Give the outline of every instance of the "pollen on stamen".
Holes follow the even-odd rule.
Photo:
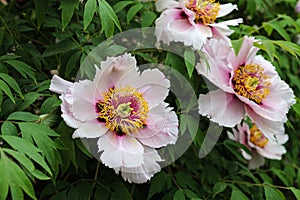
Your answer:
[[[99,114],[98,120],[105,122],[107,128],[111,131],[115,133],[119,136],[126,134],[133,134],[145,126],[147,121],[149,109],[148,104],[143,97],[143,95],[134,88],[127,86],[123,88],[112,88],[107,92],[103,93],[103,100],[98,102],[97,105],[98,114]]]
[[[250,141],[257,146],[262,147],[260,148],[264,148],[267,145],[268,141],[268,140],[261,132],[256,125],[252,125],[254,126],[250,129]]]
[[[195,21],[196,23],[200,23],[205,25],[209,24],[214,23],[218,15],[220,9],[220,5],[219,3],[215,3],[215,0],[186,0],[186,5],[185,3],[186,8],[187,8],[195,13]]]
[[[232,80],[235,92],[240,95],[258,104],[261,104],[264,99],[270,94],[270,86],[271,84],[269,80],[271,78],[263,74],[263,69],[260,65],[256,64],[246,64],[248,65],[244,65],[240,66],[235,70],[233,79]]]

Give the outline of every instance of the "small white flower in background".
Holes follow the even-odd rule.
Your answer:
[[[282,155],[286,153],[286,148],[282,145],[288,141],[288,135],[283,133],[278,133],[276,136],[277,141],[268,140],[264,133],[263,134],[254,123],[251,128],[244,122],[242,126],[238,124],[237,129],[232,128],[233,134],[228,131],[228,137],[233,140],[237,141],[246,146],[250,151],[252,155],[248,154],[245,150],[241,149],[242,154],[245,159],[249,160],[249,166],[248,164],[249,169],[254,169],[259,167],[264,164],[264,158],[280,160],[282,159]]]
[[[160,171],[160,165],[156,162],[163,161],[155,149],[176,143],[178,133],[178,121],[176,113],[163,101],[167,96],[169,91],[170,83],[159,69],[146,70],[141,73],[138,71],[135,58],[128,54],[117,57],[110,57],[105,61],[101,63],[101,69],[96,68],[96,74],[93,81],[85,80],[73,83],[66,81],[55,75],[51,81],[50,90],[59,94],[62,101],[61,108],[63,118],[68,125],[76,129],[72,138],[97,138],[98,150],[101,153],[100,160],[107,166],[114,169],[117,173],[120,172],[124,179],[130,182],[141,183],[145,182],[151,178],[154,174]]]
[[[241,19],[235,19],[217,23],[215,22],[217,18],[222,17],[230,13],[238,7],[230,3],[221,5],[213,0],[181,0],[177,1],[171,0],[158,0],[156,3],[156,7],[158,11],[162,11],[161,16],[156,21],[156,35],[159,41],[161,41],[167,44],[172,41],[179,42],[183,42],[187,46],[192,46],[197,49],[200,49],[206,42],[208,38],[217,37],[225,37],[234,32],[227,26],[236,26],[244,21]]]
[[[300,0],[298,0],[297,4],[296,5],[295,10],[298,14],[300,11]]]
[[[4,5],[6,6],[8,4],[6,0],[1,0],[0,2]]]

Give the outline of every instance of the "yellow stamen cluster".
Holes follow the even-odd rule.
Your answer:
[[[235,70],[234,75],[232,82],[234,86],[234,90],[240,95],[259,104],[261,104],[262,100],[266,98],[270,93],[270,86],[269,77],[265,75],[263,75],[263,69],[260,65],[256,64],[249,64],[245,65],[239,66],[237,70]]]
[[[140,92],[136,91],[136,89],[128,86],[123,88],[112,88],[107,92],[103,93],[104,100],[98,102],[97,106],[99,110],[99,121],[105,121],[106,127],[112,131],[118,134],[130,134],[135,133],[146,125],[146,121],[148,117],[149,107],[148,109],[148,104],[145,100]]]
[[[205,25],[209,24],[214,23],[218,15],[218,13],[220,9],[220,5],[219,3],[215,3],[215,0],[186,0],[186,5],[185,3],[186,8],[187,8],[195,13],[195,21],[196,23],[200,23]]]
[[[264,148],[267,145],[268,141],[268,140],[261,132],[256,125],[252,125],[254,126],[250,129],[250,141],[257,146],[262,147],[260,148]]]

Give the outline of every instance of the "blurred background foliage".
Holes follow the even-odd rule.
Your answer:
[[[76,0],[8,0],[6,5],[0,3],[0,123],[1,127],[0,144],[0,199],[58,199],[115,199],[125,200],[136,199],[174,199],[178,200],[191,199],[230,199],[234,200],[259,199],[300,199],[300,165],[299,154],[300,142],[299,138],[300,124],[300,66],[299,62],[300,50],[300,16],[293,11],[297,0],[240,0],[236,1],[224,0],[219,3],[237,3],[239,9],[223,19],[242,17],[245,22],[238,27],[232,27],[236,31],[231,37],[233,44],[238,44],[240,38],[246,35],[261,38],[260,53],[275,65],[282,79],[289,83],[297,97],[297,103],[290,111],[286,129],[290,139],[286,145],[288,152],[281,161],[268,160],[262,168],[250,171],[247,167],[247,162],[240,153],[238,144],[227,139],[226,129],[212,151],[205,158],[199,159],[198,153],[206,133],[209,121],[202,116],[197,134],[191,146],[180,159],[157,174],[146,184],[130,184],[126,182],[112,170],[101,164],[87,152],[80,140],[74,140],[70,137],[74,131],[61,120],[59,107],[60,101],[56,95],[48,91],[51,76],[58,73],[62,77],[69,80],[74,80],[81,64],[92,49],[109,37],[121,32],[135,28],[154,26],[154,21],[160,14],[156,12],[154,2],[103,0],[85,0],[81,2]],[[152,62],[163,63],[175,68],[188,79],[198,95],[207,92],[204,82],[199,78],[191,65],[181,58],[168,52],[144,52],[135,55],[140,63]],[[181,132],[193,129],[197,124],[185,119]]]

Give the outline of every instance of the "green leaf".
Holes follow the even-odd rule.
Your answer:
[[[124,9],[125,7],[131,4],[137,3],[134,1],[120,1],[114,5],[113,8],[115,11],[117,13]]]
[[[89,0],[85,3],[84,12],[84,30],[86,30],[86,29],[91,22],[95,14],[97,7],[97,5],[96,0]]]
[[[25,78],[29,77],[36,82],[35,74],[34,69],[30,67],[30,66],[23,62],[18,60],[6,60],[2,61],[8,64],[14,68],[16,70]]]
[[[291,54],[295,56],[300,56],[300,45],[290,42],[286,41],[276,40],[277,41],[273,40],[272,42],[282,48],[287,51]]]
[[[227,183],[222,182],[218,182],[214,185],[213,190],[213,197],[214,199],[216,195],[224,191],[227,187]]]
[[[299,117],[300,115],[300,102],[298,101],[297,103],[292,106],[294,107],[292,107],[294,111],[298,114]]]
[[[266,200],[275,200],[273,199],[280,200],[285,200],[285,198],[282,192],[276,188],[272,187],[266,183],[264,183],[264,187],[265,195]]]
[[[104,0],[98,0],[99,8],[99,13],[101,21],[102,28],[105,32],[106,37],[109,37],[113,35],[113,30],[112,26],[114,23],[121,32],[122,30],[118,18],[111,6]]]
[[[141,16],[141,23],[142,27],[149,27],[152,23],[153,25],[153,23],[157,17],[156,13],[155,13],[151,11],[145,11],[147,12],[143,12]]]
[[[20,164],[20,165],[24,166],[27,170],[31,172],[31,170],[32,172],[35,168],[33,164],[25,155],[25,154],[9,149],[3,148],[2,150],[7,153],[9,154],[17,160]]]
[[[26,93],[24,96],[24,102],[21,104],[20,105],[18,108],[18,110],[23,110],[27,108],[41,96],[41,94],[34,92],[29,92],[30,93]]]
[[[186,49],[184,53],[184,59],[186,67],[188,72],[189,78],[191,78],[195,67],[195,56],[194,52],[190,49]]]
[[[238,142],[228,139],[224,141],[224,143],[225,147],[229,150],[241,161],[245,161],[244,157],[242,156],[240,152],[237,152],[237,149],[243,149],[247,154],[252,155],[249,149],[244,145]],[[232,148],[233,147],[235,148]]]
[[[283,182],[285,186],[290,186],[293,184],[289,182],[288,178],[285,173],[285,172],[279,169],[275,168],[271,168],[272,172]]]
[[[127,24],[129,24],[129,23],[133,18],[139,11],[140,10],[143,8],[143,5],[139,3],[139,4],[134,5],[131,7],[130,8],[128,11],[127,16]]]
[[[42,151],[29,142],[21,138],[13,136],[4,135],[0,136],[12,147],[21,153],[23,153],[25,154],[41,166],[51,175],[52,173],[50,169],[46,163],[44,159],[44,158],[38,153]]]
[[[45,51],[42,56],[45,57],[51,56],[68,52],[69,51],[75,49],[79,47],[77,43],[71,40],[65,39],[67,40],[63,40],[55,44],[48,46],[46,50]]]
[[[24,199],[24,195],[21,189],[15,184],[11,184],[10,187],[11,192],[12,200],[17,200]]]
[[[4,31],[2,30],[0,30],[0,48],[1,46],[3,41],[4,35]]]
[[[153,196],[157,193],[159,193],[163,191],[163,189],[165,186],[167,182],[170,177],[163,171],[161,171],[161,172],[154,176],[152,180],[151,179],[151,184],[149,190],[147,199],[149,200]]]
[[[59,136],[57,133],[47,126],[30,122],[23,122],[18,124],[22,133],[23,138],[24,138],[30,141],[34,140],[34,141],[37,145],[39,149],[41,149],[53,170],[54,173],[58,173],[58,165],[62,163],[62,162],[61,158],[57,150],[60,146],[49,137],[50,136]]]
[[[286,31],[282,26],[280,26],[278,22],[273,22],[268,24],[279,33],[285,40],[290,42],[291,40],[289,35]]]
[[[9,115],[7,119],[8,120],[26,121],[35,121],[39,120],[39,116],[33,114],[28,112],[23,112],[19,111],[21,112],[15,112]]]
[[[183,191],[181,190],[177,190],[174,195],[173,200],[185,200],[185,196]]]
[[[17,136],[18,134],[17,128],[16,127],[12,122],[6,121],[2,124],[1,129],[1,134],[4,135],[8,135]]]
[[[300,200],[300,189],[298,189],[294,187],[290,187],[291,192],[292,191],[295,196],[297,200]]]
[[[62,9],[62,31],[64,31],[64,30],[67,26],[71,20],[74,12],[75,8],[78,9],[79,3],[79,1],[77,0],[61,0],[61,3],[59,9]]]
[[[19,93],[19,95],[23,100],[24,98],[24,97],[18,84],[15,80],[15,79],[10,76],[9,75],[4,73],[0,73],[0,78],[4,80],[18,95]]]
[[[231,195],[230,200],[249,200],[247,196],[240,190],[236,187],[232,185],[231,188],[232,186],[232,191]]]
[[[65,76],[69,76],[69,75],[75,67],[76,63],[79,61],[81,54],[80,50],[79,52],[74,53],[69,59],[67,63],[65,72]]]
[[[22,189],[27,194],[31,197],[31,198],[36,199],[34,191],[32,184],[28,178],[25,174],[23,170],[14,162],[8,158],[7,157],[2,150],[1,154],[1,158],[0,165],[1,170],[0,171],[4,171],[4,178],[9,184],[12,191],[10,192],[13,192],[12,187],[18,187]]]
[[[181,188],[188,188],[188,187],[196,191],[198,189],[196,185],[196,183],[191,177],[190,175],[189,177],[189,174],[183,171],[180,171],[176,173],[175,177],[177,182]]]
[[[14,104],[15,102],[15,100],[12,94],[10,89],[6,83],[4,81],[0,80],[0,90],[2,90],[10,99]]]
[[[9,182],[5,177],[6,173],[4,168],[0,163],[0,192],[1,190],[0,194],[0,198],[1,200],[5,200],[8,194],[9,186]]]
[[[244,39],[244,38],[244,37],[237,40],[231,40],[232,46],[234,50],[236,56],[238,56],[238,54],[243,43]]]
[[[49,0],[35,0],[35,6],[36,14],[38,25],[38,29],[40,29],[41,25],[44,21],[46,14],[48,8]]]
[[[265,50],[269,56],[272,62],[274,60],[275,52],[275,47],[273,43],[269,40],[261,40],[261,42],[264,48],[263,47],[264,52]]]
[[[112,192],[113,190],[112,196],[113,194],[112,199],[132,200],[131,196],[128,190],[122,182],[118,181],[114,182],[114,183],[110,185]]]
[[[50,113],[55,109],[61,104],[61,100],[58,99],[57,96],[53,96],[51,97],[46,99],[43,103],[40,110],[40,114],[46,114]]]

